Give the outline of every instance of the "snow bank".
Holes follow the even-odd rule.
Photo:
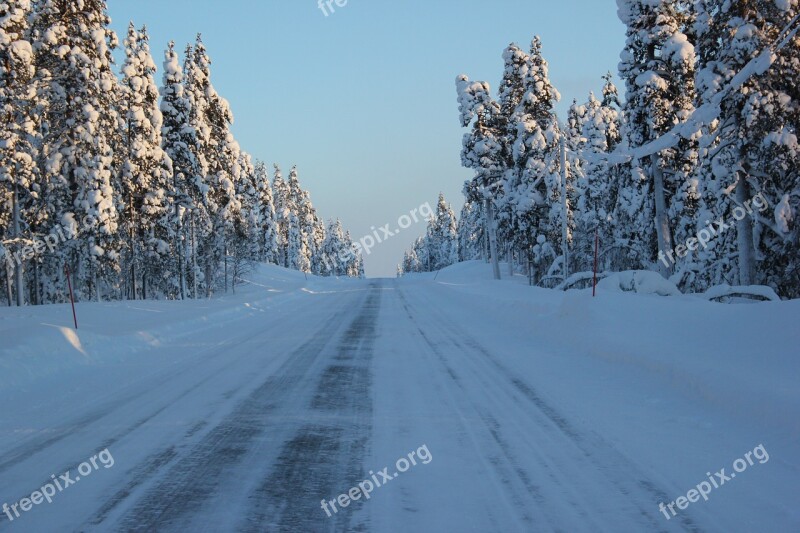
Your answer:
[[[493,330],[498,322],[516,335],[518,341],[530,344],[530,360],[519,361],[520,366],[529,368],[530,376],[556,374],[567,381],[553,380],[554,395],[562,387],[610,394],[614,387],[628,388],[631,379],[655,390],[672,389],[683,398],[689,398],[739,419],[744,418],[800,434],[800,389],[795,384],[800,371],[800,331],[795,324],[800,312],[800,300],[755,302],[751,305],[723,305],[691,295],[681,296],[676,287],[656,273],[623,272],[601,280],[595,299],[590,288],[563,292],[527,286],[524,276],[498,282],[491,279],[491,266],[475,260],[442,270],[434,283],[431,276],[412,278],[408,281],[426,285],[426,290],[443,290],[453,307],[447,311],[463,318],[470,330]],[[604,393],[597,389],[598,383],[585,383],[575,378],[591,367],[615,377],[604,383]],[[752,292],[771,297],[764,288],[747,287]],[[672,298],[652,298],[652,294],[679,296]]]
[[[671,282],[655,272],[647,271],[623,271],[625,272],[614,273],[607,276],[598,283],[598,289],[607,291],[628,292],[633,292],[641,294],[655,294],[663,296],[676,296],[682,294],[678,288]]]
[[[236,289],[236,294],[219,295],[210,301],[206,299],[179,301],[133,301],[76,304],[79,326],[77,332],[73,328],[70,304],[19,308],[0,307],[0,392],[27,386],[40,379],[80,375],[86,368],[121,364],[140,353],[170,341],[188,338],[200,331],[229,328],[246,315],[264,314],[266,320],[271,309],[283,300],[301,297],[303,290],[310,291],[335,284],[353,283],[353,280],[325,280],[271,265],[260,265],[252,275],[248,275]]]
[[[780,297],[775,292],[772,288],[765,286],[732,286],[725,284],[712,287],[700,296],[708,300],[718,300],[729,297],[735,297],[748,296],[770,301],[780,301]]]

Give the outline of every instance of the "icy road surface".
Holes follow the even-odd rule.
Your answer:
[[[585,291],[565,294],[485,281],[485,265],[470,264],[433,277],[355,281],[311,280],[271,270],[237,296],[202,302],[143,302],[79,305],[83,329],[69,331],[65,307],[1,311],[0,504],[18,505],[0,516],[0,531],[254,531],[480,531],[800,531],[798,464],[799,434],[797,302],[730,306],[677,298],[607,293],[593,301]],[[730,476],[733,462],[760,445],[770,454],[721,486],[667,519],[658,504],[669,504],[724,467]],[[18,503],[68,471],[73,483],[25,512]],[[358,490],[341,499],[368,479],[373,486],[368,499]],[[79,466],[105,449],[86,476]]]

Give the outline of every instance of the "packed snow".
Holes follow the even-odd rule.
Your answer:
[[[0,503],[15,504],[65,472],[89,474],[13,519],[0,513],[0,531],[82,530],[237,531],[291,530],[436,531],[745,531],[797,531],[800,525],[796,496],[800,459],[800,403],[797,317],[800,301],[722,304],[687,295],[664,296],[618,290],[610,278],[592,299],[592,289],[560,291],[529,287],[523,277],[493,282],[489,264],[468,261],[431,274],[411,274],[397,280],[324,279],[264,265],[233,293],[210,301],[82,303],[77,306],[79,329],[74,331],[69,305],[0,309],[0,401],[4,407],[0,419]],[[673,503],[724,467],[730,480],[682,510]],[[753,462],[733,480],[733,464],[747,456]],[[364,497],[359,485],[373,479],[382,482]],[[667,519],[660,505],[672,503],[676,514]]]

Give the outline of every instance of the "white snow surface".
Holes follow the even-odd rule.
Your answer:
[[[611,274],[598,282],[598,288],[610,291],[633,292],[643,294],[655,294],[663,296],[671,296],[680,295],[681,293],[674,283],[666,279],[656,272],[648,271],[625,271]]]
[[[101,468],[12,521],[0,512],[0,531],[582,531],[800,531],[797,495],[800,482],[800,334],[797,323],[800,301],[727,305],[680,294],[670,297],[604,289],[559,291],[528,287],[523,277],[493,282],[489,265],[469,261],[432,274],[414,274],[398,280],[325,280],[273,267],[262,266],[236,294],[203,301],[78,303],[79,330],[73,330],[69,305],[0,309],[0,503],[14,504],[68,469],[75,478],[79,464],[107,447],[114,459],[113,468]],[[669,520],[658,510],[723,469],[761,444],[770,460],[751,466]],[[386,467],[396,473],[396,461],[425,445],[432,456],[328,518],[321,506]]]

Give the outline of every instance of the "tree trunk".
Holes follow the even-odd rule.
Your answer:
[[[491,198],[486,198],[486,218],[489,237],[490,253],[493,269],[494,280],[501,280],[500,271],[495,228],[494,215],[494,208]]]
[[[5,267],[5,282],[7,297],[8,305],[9,307],[13,306],[12,282],[12,269],[13,271],[12,261],[9,256],[6,256]]]
[[[15,183],[12,197],[13,227],[14,238],[19,242],[18,246],[22,246],[20,224],[20,211],[18,201],[18,193],[17,186]],[[24,306],[24,295],[23,266],[22,262],[17,262],[15,269],[15,276],[16,304],[20,307]]]
[[[194,218],[194,214],[192,211],[191,220],[191,234],[192,256],[192,270],[193,292],[193,299],[197,299],[198,295],[197,274],[197,267],[196,244],[195,227]]]
[[[565,136],[562,133],[561,140],[561,186],[562,208],[562,240],[563,266],[562,270],[565,281],[568,277],[570,272],[569,267],[569,248],[568,209],[567,186],[567,160]]]
[[[206,257],[205,273],[206,295],[207,298],[210,299],[212,295],[212,290],[211,267],[211,261]]]
[[[176,243],[176,249],[178,252],[179,286],[181,300],[185,300],[187,291],[186,282],[186,277],[185,266],[186,268],[185,243],[183,237],[183,226],[179,219]],[[176,207],[176,217],[179,216],[177,205]]]
[[[664,184],[664,178],[663,171],[659,164],[659,158],[656,153],[650,156],[651,162],[651,170],[654,181],[655,221],[659,250],[665,253],[671,252],[674,249],[666,202]],[[665,265],[663,261],[659,261],[659,270],[664,278],[669,278],[673,273],[674,265]]]
[[[743,286],[752,285],[754,282],[754,255],[752,221],[751,216],[744,216],[742,219],[737,221],[737,238],[738,252],[739,284]],[[738,182],[736,188],[736,200],[739,205],[744,206],[744,203],[750,200],[750,188],[743,172],[738,172]]]
[[[130,241],[129,246],[130,251],[131,279],[132,300],[137,300],[138,296],[136,265],[136,242],[134,224],[134,203],[133,196],[131,193],[130,200],[130,224],[129,237]]]
[[[41,265],[38,261],[34,261],[33,265],[34,281],[32,296],[32,305],[42,305],[41,299],[41,285],[40,281]]]

